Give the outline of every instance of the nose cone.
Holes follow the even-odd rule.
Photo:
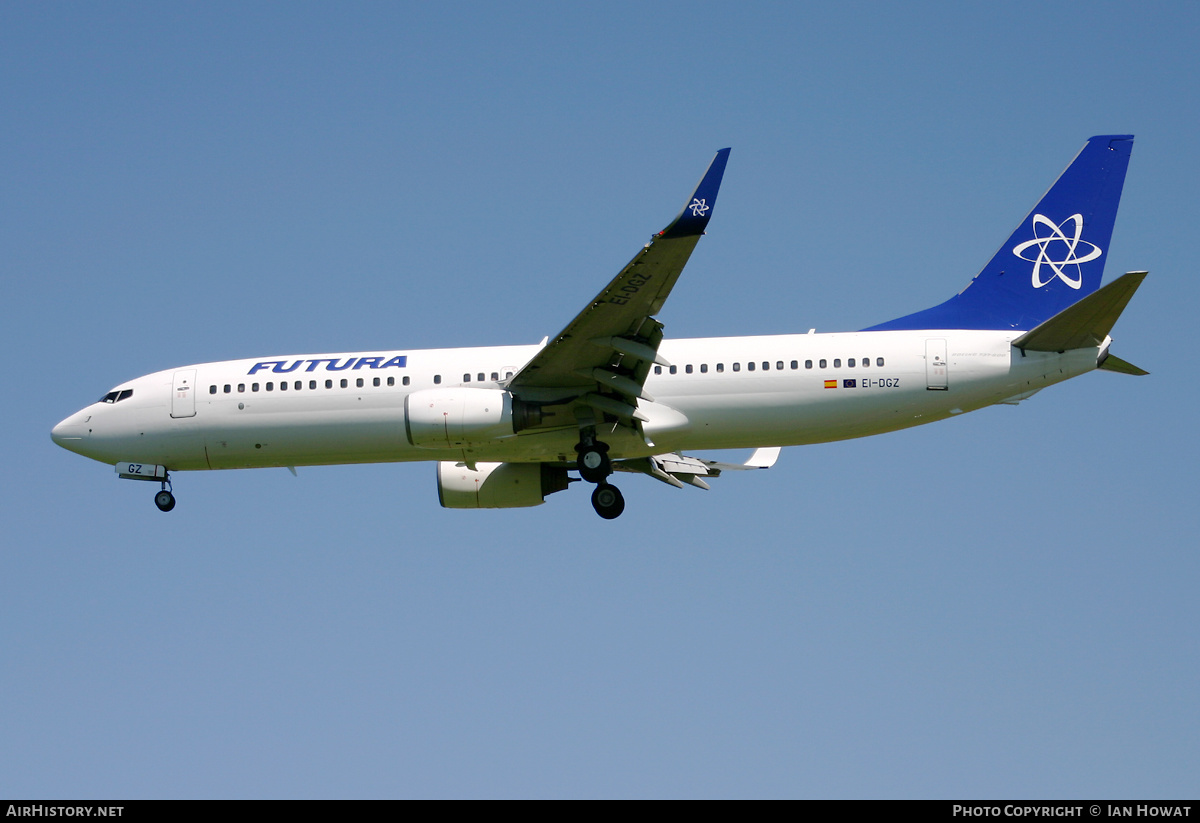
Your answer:
[[[89,431],[87,424],[88,415],[78,412],[57,424],[51,431],[51,438],[58,445],[73,452],[81,453],[86,442]]]

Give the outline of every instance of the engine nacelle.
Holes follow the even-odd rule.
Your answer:
[[[405,402],[406,435],[410,443],[416,447],[436,449],[486,443],[515,433],[513,418],[513,398],[509,392],[499,389],[452,387],[418,391],[407,395]]]
[[[442,461],[437,464],[439,500],[443,508],[495,508],[528,507],[542,504],[546,495],[566,489],[569,481],[566,468],[534,463],[476,463],[474,471],[462,462]]]

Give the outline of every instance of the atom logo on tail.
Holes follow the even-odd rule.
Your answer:
[[[1096,259],[1102,254],[1101,249],[1090,242],[1081,240],[1083,221],[1082,215],[1077,213],[1065,219],[1061,227],[1041,214],[1035,214],[1032,222],[1035,239],[1018,244],[1012,250],[1013,254],[1024,260],[1034,263],[1032,274],[1032,284],[1034,288],[1041,288],[1057,278],[1078,291],[1082,285],[1082,274],[1080,264]],[[1024,252],[1035,247],[1039,250],[1036,257],[1026,256]],[[1063,229],[1073,221],[1073,234],[1069,237]],[[1048,267],[1053,273],[1043,279],[1042,266]],[[1049,229],[1049,234],[1043,237],[1039,231],[1039,226]],[[1076,254],[1082,247],[1089,248],[1083,256]],[[1069,265],[1074,267],[1074,280],[1069,275]],[[1056,251],[1062,259],[1050,259]]]

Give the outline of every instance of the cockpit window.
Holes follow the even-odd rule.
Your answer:
[[[130,389],[116,391],[115,390],[108,393],[97,401],[110,404],[124,400],[132,396],[134,390]]]

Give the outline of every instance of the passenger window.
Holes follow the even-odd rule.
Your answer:
[[[216,394],[217,392],[217,387],[215,384],[211,385],[210,386],[210,394]]]
[[[716,372],[719,373],[723,373],[724,371],[724,364],[722,363],[717,363],[716,366]]]
[[[285,392],[288,388],[288,383],[285,381],[281,381],[280,384],[280,390]],[[269,388],[269,383],[268,386]]]
[[[506,379],[514,377],[513,376],[513,372],[509,371],[507,372],[506,373]],[[407,386],[407,381],[406,384]]]
[[[848,358],[847,364],[848,368],[854,368],[856,364],[856,360],[854,358],[850,358],[849,360]]]
[[[434,376],[434,380],[433,381],[435,385],[440,385],[442,378],[440,374]]]
[[[499,376],[498,372],[492,372],[491,375],[491,380],[493,381],[497,381],[499,380]]]
[[[735,372],[739,372],[740,370],[740,363],[736,362],[732,364],[732,371]]]
[[[381,385],[381,380],[379,377],[375,377],[374,379],[373,377],[373,386],[377,387]]]
[[[230,384],[225,384],[223,388],[223,392],[227,394],[232,392],[231,391],[231,387],[232,388]]]
[[[402,379],[402,384],[406,386],[410,385],[410,377],[405,375]]]
[[[361,378],[357,378],[356,383],[356,387],[360,388],[364,386],[364,379],[360,377]]]
[[[254,382],[251,386],[251,391],[254,392],[258,392],[259,390],[259,384]]]
[[[387,379],[387,386],[391,387],[395,385],[395,380],[394,376],[389,376]]]
[[[796,360],[792,360],[790,364],[790,368],[793,370],[797,370],[799,366],[799,362]]]
[[[657,376],[662,374],[662,367],[657,365],[654,368],[654,372]]]
[[[784,368],[784,362],[779,360],[776,364],[776,369],[779,370],[783,370]],[[792,368],[795,368],[794,364]]]
[[[669,373],[673,375],[677,373],[677,366],[673,365],[669,367]]]
[[[301,381],[297,380],[294,384],[294,389],[297,390],[301,390],[303,385]]]
[[[823,369],[827,368],[827,360],[825,359],[820,359],[819,362],[819,368]]]
[[[884,358],[881,357],[876,359],[876,366],[879,367],[883,367],[884,365]]]
[[[325,389],[329,389],[333,388],[333,381],[330,379],[326,379],[325,382]]]
[[[273,386],[274,386],[273,382],[267,382],[265,386],[266,391],[273,391]]]
[[[317,387],[317,381],[315,380],[310,380],[309,383],[309,389],[314,391]]]
[[[693,373],[693,365],[689,364],[685,366],[685,371],[688,375],[689,374]]]
[[[469,373],[463,375],[463,383],[467,383],[471,382],[471,377]]]
[[[747,365],[747,370],[750,371],[754,371],[756,367],[755,363],[753,361],[749,361]],[[736,369],[736,364],[735,366],[735,371]]]
[[[870,366],[870,359],[868,358],[862,358],[861,365],[865,368]]]
[[[813,367],[813,361],[810,359],[805,361],[805,368],[808,369],[812,369]]]
[[[706,373],[708,372],[708,368],[707,364],[701,364],[700,367],[700,373]]]
[[[244,393],[245,391],[245,384],[238,384],[237,389],[238,393]]]
[[[340,387],[343,388],[347,388],[348,386],[348,381],[346,378],[342,378],[341,380],[340,378]]]
[[[483,373],[478,373],[477,378],[477,380],[481,382],[485,380],[485,374]]]
[[[766,371],[770,370],[770,364],[767,360],[762,363],[762,370]]]
[[[835,358],[833,362],[834,369],[835,368],[840,368],[841,366],[841,362],[840,358]]]

